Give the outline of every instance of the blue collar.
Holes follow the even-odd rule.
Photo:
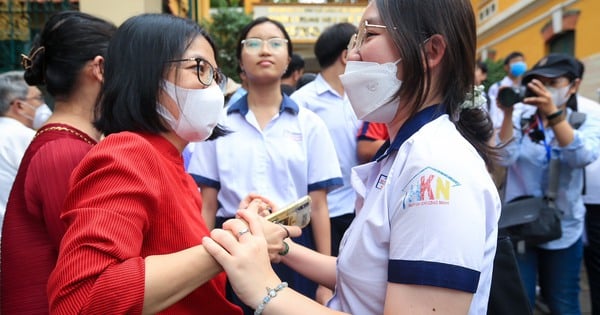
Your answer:
[[[228,107],[227,112],[228,115],[234,112],[239,112],[242,116],[246,116],[249,110],[248,106],[247,95],[246,94],[233,104]],[[294,115],[298,115],[299,108],[297,104],[286,95],[284,93],[282,103],[280,107],[279,114],[281,114],[286,111]]]
[[[377,152],[372,160],[380,161],[391,153],[391,151],[397,151],[404,142],[426,124],[436,119],[440,116],[445,113],[445,106],[441,104],[437,104],[426,108],[415,114],[415,116],[406,121],[399,130],[391,146],[389,138]]]

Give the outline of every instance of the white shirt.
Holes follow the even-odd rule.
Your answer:
[[[352,183],[358,194],[356,217],[342,240],[337,265],[337,282],[334,296],[329,303],[330,307],[354,314],[368,315],[383,314],[387,282],[396,283],[435,286],[474,293],[469,313],[473,315],[486,313],[491,282],[492,270],[497,241],[497,224],[500,213],[500,198],[483,161],[474,148],[459,133],[446,114],[430,122],[426,122],[437,117],[432,114],[436,107],[429,107],[405,124],[386,153],[376,161],[353,168]],[[411,129],[419,119],[428,123],[418,130]]]
[[[342,182],[340,169],[333,144],[326,127],[322,120],[314,113],[304,108],[300,108],[285,94],[280,111],[262,131],[253,113],[248,108],[246,95],[228,108],[224,126],[234,132],[216,140],[197,143],[191,157],[189,171],[197,182],[219,190],[218,195],[219,208],[216,215],[220,217],[233,217],[238,208],[239,203],[249,192],[255,192],[266,196],[278,205],[286,205],[314,190],[325,189],[330,190],[341,186]]]
[[[461,136],[446,114],[438,117],[433,114],[437,107],[428,107],[404,125],[385,154],[373,162],[355,167],[352,176],[352,184],[358,193],[356,217],[342,240],[337,265],[338,269],[335,295],[329,303],[330,307],[354,314],[383,314],[387,282],[443,287],[475,294],[468,314],[486,314],[494,257],[496,251],[498,219],[500,215],[500,199],[483,161],[471,144]],[[410,129],[418,124],[425,124],[420,130]]]
[[[600,158],[599,158],[585,168],[585,193],[583,196],[584,204],[600,204]],[[600,103],[596,102],[592,100],[578,95],[577,97],[578,109],[579,112],[586,113],[586,115],[594,115],[596,120],[600,121]]]
[[[351,167],[358,165],[356,146],[356,137],[360,124],[352,108],[347,96],[338,94],[325,80],[320,73],[314,80],[292,94],[291,99],[301,106],[309,109],[321,117],[326,124],[334,144],[341,170],[344,186],[331,192],[327,196],[330,217],[337,217],[354,212],[355,200],[356,195],[351,185],[350,180]]]
[[[2,225],[3,219],[9,195],[20,164],[23,156],[29,144],[35,135],[35,131],[15,119],[7,117],[0,117],[0,232]]]

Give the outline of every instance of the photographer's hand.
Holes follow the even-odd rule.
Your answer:
[[[572,142],[574,138],[574,131],[570,124],[566,121],[567,112],[566,105],[561,109],[553,102],[552,95],[546,88],[541,81],[537,79],[534,79],[527,84],[528,88],[538,96],[532,97],[528,97],[524,99],[524,103],[530,104],[536,106],[543,119],[545,126],[552,128],[559,146],[562,147],[566,146]]]
[[[528,97],[524,98],[523,103],[529,104],[537,107],[539,112],[544,118],[552,114],[557,112],[559,110],[557,106],[552,99],[552,94],[549,92],[541,81],[537,79],[533,79],[527,84],[527,88],[531,90],[536,96]]]

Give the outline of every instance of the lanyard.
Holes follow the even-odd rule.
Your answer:
[[[544,146],[546,150],[546,157],[548,162],[550,162],[551,156],[551,147],[548,143],[546,139],[546,135],[544,126],[543,122],[539,113],[537,113],[536,116],[537,122],[541,132],[542,132],[544,136],[543,141]]]

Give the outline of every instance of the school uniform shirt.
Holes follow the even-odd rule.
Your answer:
[[[331,136],[334,144],[341,170],[343,181],[343,187],[336,189],[327,195],[330,217],[337,217],[347,214],[354,213],[355,197],[356,195],[350,183],[350,169],[358,164],[356,149],[356,140],[355,136],[358,130],[359,122],[352,108],[347,96],[338,94],[325,80],[320,73],[314,80],[292,94],[291,99],[296,102],[299,106],[307,108],[318,115],[324,121]]]
[[[585,204],[600,204],[600,157],[585,168],[585,179],[583,199]],[[584,113],[588,116],[593,116],[596,120],[600,119],[600,103],[578,95],[577,100],[578,111]]]
[[[28,146],[35,135],[35,131],[17,120],[9,117],[0,117],[0,232],[9,195],[16,175],[23,156]]]
[[[341,173],[334,146],[324,123],[316,114],[299,106],[288,97],[284,95],[279,113],[261,130],[253,113],[248,109],[247,94],[227,109],[227,116],[223,125],[233,133],[212,141],[200,142],[196,144],[188,169],[198,184],[202,184],[217,189],[219,206],[217,217],[233,217],[238,208],[239,202],[252,191],[266,196],[280,206],[290,203],[314,190],[324,189],[331,190],[342,185]]]
[[[545,249],[563,249],[569,247],[582,236],[584,223],[585,209],[582,197],[583,177],[583,171],[585,167],[597,159],[600,154],[600,121],[592,115],[587,115],[585,120],[579,128],[574,130],[574,140],[566,146],[559,147],[553,130],[550,126],[543,129],[545,140],[536,141],[532,140],[528,133],[524,134],[520,130],[521,120],[535,117],[536,107],[520,103],[515,105],[513,113],[513,126],[517,127],[513,133],[514,139],[503,148],[500,164],[507,167],[507,178],[505,187],[505,200],[509,201],[517,197],[526,195],[537,196],[544,196],[548,186],[548,171],[550,159],[560,159],[557,197],[555,201],[562,214],[561,219],[562,237],[558,239],[538,246]],[[567,122],[572,112],[571,108],[567,108]]]
[[[352,183],[358,194],[356,217],[343,238],[337,263],[337,282],[334,296],[329,303],[330,307],[353,314],[383,314],[387,283],[433,286],[474,293],[469,312],[473,315],[486,313],[497,240],[497,224],[500,212],[500,200],[496,189],[478,152],[460,135],[455,126],[442,111],[444,106],[432,106],[423,110],[404,124],[387,150],[374,161],[353,168]]]

